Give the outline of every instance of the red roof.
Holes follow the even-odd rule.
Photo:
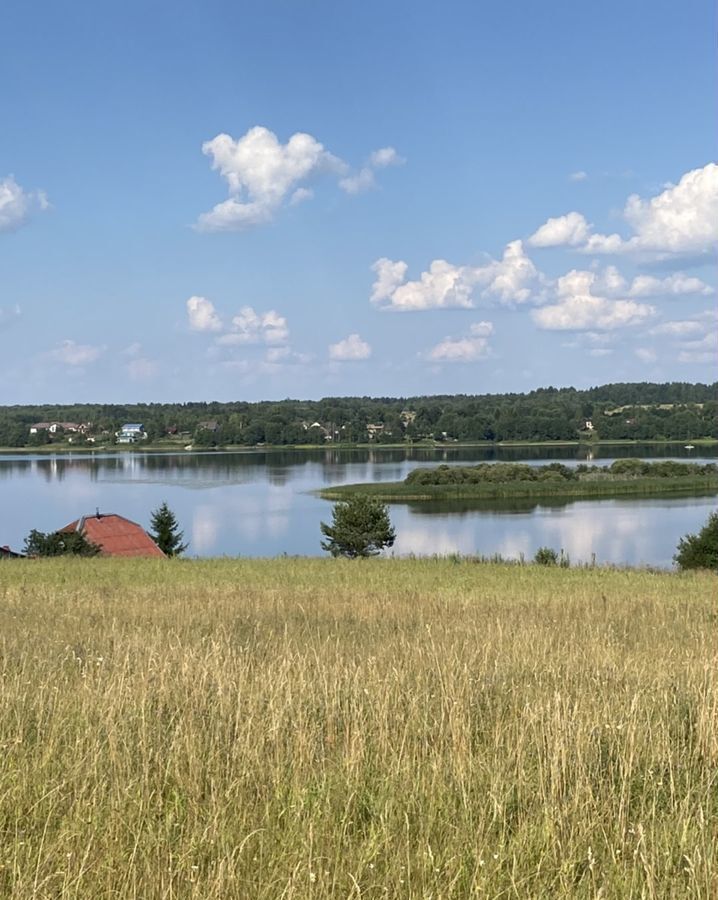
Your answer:
[[[84,516],[58,530],[62,532],[80,532],[87,540],[100,546],[104,556],[123,557],[164,557],[164,554],[141,526],[119,515],[100,513],[89,516]]]

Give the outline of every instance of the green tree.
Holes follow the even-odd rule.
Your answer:
[[[681,569],[708,569],[718,572],[718,511],[711,513],[706,524],[697,535],[689,534],[680,539],[674,560]]]
[[[98,545],[87,540],[80,532],[65,532],[44,533],[33,529],[25,539],[24,552],[31,557],[53,557],[67,555],[90,557],[98,555],[102,548]]]
[[[342,556],[350,558],[375,556],[386,547],[391,547],[395,540],[395,531],[391,524],[386,506],[372,497],[361,495],[355,495],[347,500],[336,503],[332,513],[332,525],[321,522],[321,532],[328,539],[321,542],[322,549],[331,553],[333,557]]]
[[[183,543],[184,533],[179,530],[179,525],[175,515],[170,509],[165,501],[160,507],[151,513],[151,527],[150,536],[167,557],[180,556],[187,548],[188,544]]]

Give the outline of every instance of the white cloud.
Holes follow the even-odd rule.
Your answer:
[[[659,195],[649,200],[642,200],[637,194],[629,197],[624,212],[625,218],[636,234],[626,244],[626,249],[638,249],[655,251],[659,253],[704,253],[713,247],[718,236],[718,165],[711,163],[700,169],[695,169],[684,174],[677,185],[670,185]]]
[[[633,298],[679,296],[692,294],[711,295],[715,291],[699,278],[686,275],[682,272],[677,272],[664,278],[658,278],[654,276],[642,275],[637,276],[629,283],[615,266],[607,266],[604,270],[598,271],[595,286],[597,291],[613,297],[628,297]]]
[[[41,191],[24,191],[11,175],[0,181],[0,232],[13,232],[26,224],[37,211],[44,211],[50,207],[46,195]]]
[[[49,352],[48,357],[52,361],[73,367],[86,365],[95,361],[101,356],[105,349],[103,346],[81,345],[72,340],[64,340],[53,350]]]
[[[259,313],[249,306],[241,307],[239,314],[233,317],[231,323],[231,330],[217,338],[217,343],[225,346],[263,343],[273,345],[285,344],[289,338],[289,332],[286,319],[274,310],[270,310],[264,313]]]
[[[312,189],[302,187],[294,191],[290,199],[290,205],[297,205],[300,203],[310,199],[315,195]]]
[[[688,276],[680,271],[662,279],[644,275],[635,277],[629,289],[629,296],[634,297],[665,296],[678,296],[692,294],[711,295],[715,291],[698,277]]]
[[[696,320],[678,320],[662,323],[652,328],[649,333],[658,336],[668,336],[674,338],[685,338],[703,334],[705,330],[704,324]]]
[[[352,333],[346,338],[336,343],[329,346],[329,355],[331,360],[338,361],[355,361],[367,359],[371,356],[371,348],[369,344],[361,339],[357,333]]]
[[[568,246],[580,248],[582,252],[600,254],[634,254],[645,257],[664,258],[673,256],[702,255],[712,252],[718,239],[718,165],[710,163],[702,168],[692,170],[684,174],[676,185],[669,185],[658,195],[646,200],[634,194],[628,198],[623,213],[623,218],[633,232],[629,238],[623,238],[617,233],[608,235],[591,233],[591,227],[579,212],[571,212],[564,216],[548,220],[529,239],[530,244],[537,247]]]
[[[394,262],[386,258],[378,259],[371,268],[377,275],[370,301],[384,309],[396,311],[411,311],[447,308],[474,308],[474,294],[485,299],[496,299],[505,304],[526,303],[544,283],[544,279],[524,252],[521,240],[507,244],[501,260],[490,260],[483,266],[456,266],[444,260],[434,260],[418,281],[405,281],[408,265],[402,261]]]
[[[202,152],[212,158],[212,168],[218,170],[229,186],[230,198],[199,217],[197,227],[204,231],[236,230],[269,221],[289,193],[303,181],[323,171],[344,170],[344,164],[325,149],[322,144],[309,134],[295,133],[284,146],[274,133],[258,125],[248,130],[238,141],[226,134],[220,134],[203,144]]]
[[[465,363],[487,358],[491,353],[489,338],[493,332],[493,326],[491,322],[481,321],[470,326],[468,336],[457,338],[446,337],[429,351],[427,358],[433,362],[460,362]]]
[[[374,170],[368,167],[364,167],[357,172],[343,178],[339,182],[339,186],[347,193],[353,195],[367,191],[375,185]]]
[[[192,331],[222,331],[222,321],[218,315],[213,303],[205,297],[190,297],[187,303],[187,315],[189,319],[189,326]]]
[[[311,198],[312,190],[301,184],[325,173],[340,177],[340,186],[349,193],[356,193],[373,185],[375,169],[398,164],[403,160],[389,147],[373,152],[367,166],[353,175],[345,162],[332,154],[313,136],[305,133],[296,133],[283,145],[273,132],[263,126],[254,126],[237,140],[226,134],[220,134],[202,145],[203,154],[212,157],[212,168],[218,170],[227,183],[230,197],[200,216],[195,227],[201,231],[236,231],[269,222],[289,197],[289,204],[295,204]]]
[[[375,151],[371,154],[367,163],[357,172],[344,177],[339,181],[339,185],[347,194],[357,194],[376,186],[375,171],[386,167],[404,165],[405,159],[399,156],[394,147],[386,147]]]
[[[556,287],[557,303],[532,311],[532,315],[539,328],[547,330],[594,331],[607,331],[643,323],[656,313],[654,307],[626,299],[610,299],[595,292],[598,278],[595,272],[573,270],[558,279]]]
[[[585,181],[588,177],[586,172],[582,170],[577,171],[573,172],[569,175],[569,180],[576,182]]]
[[[542,248],[560,246],[578,246],[584,244],[587,239],[592,226],[587,222],[583,215],[577,212],[571,212],[563,216],[548,219],[528,240],[528,244],[533,247]]]
[[[589,355],[596,358],[601,358],[609,356],[613,354],[613,349],[604,347],[596,347],[589,350]]]
[[[396,151],[393,147],[389,146],[375,151],[371,154],[369,162],[372,167],[378,169],[396,165],[404,165],[405,159],[398,155]]]
[[[701,363],[715,364],[716,359],[718,359],[718,330],[711,330],[698,340],[686,341],[681,344],[681,349],[677,358],[679,362],[692,364]]]
[[[657,359],[657,354],[655,350],[651,348],[641,347],[637,347],[634,352],[636,357],[642,362],[648,364],[654,363]]]

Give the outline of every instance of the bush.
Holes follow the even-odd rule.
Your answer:
[[[558,564],[558,560],[559,558],[557,552],[553,549],[549,547],[541,547],[536,552],[534,559],[534,563],[545,566],[554,566]]]
[[[342,556],[350,558],[376,556],[383,548],[393,546],[395,538],[395,532],[391,524],[386,506],[379,501],[369,496],[359,494],[336,504],[333,509],[331,526],[321,522],[321,532],[329,539],[321,542],[322,549],[331,553],[333,557]]]
[[[706,524],[697,535],[689,534],[680,539],[674,560],[680,569],[706,569],[718,572],[718,511],[711,513]]]

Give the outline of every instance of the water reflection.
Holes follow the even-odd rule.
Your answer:
[[[535,465],[558,459],[572,465],[587,460],[608,464],[618,456],[684,459],[706,462],[718,459],[718,448],[700,449],[700,456],[676,445],[592,447],[445,448],[347,450],[224,452],[158,454],[131,452],[67,456],[0,455],[0,543],[19,547],[32,527],[49,532],[98,507],[105,512],[118,512],[147,526],[150,512],[165,499],[176,512],[194,555],[320,555],[319,522],[330,518],[331,506],[310,492],[325,485],[354,482],[402,480],[411,469],[442,462],[450,465],[490,461],[523,461]],[[399,536],[393,552],[400,554],[479,553],[531,558],[540,545],[566,550],[574,560],[589,561],[594,552],[600,562],[669,565],[679,537],[702,526],[715,502],[715,497],[632,500],[562,501],[509,500],[478,506],[475,501],[394,504],[390,511]]]

